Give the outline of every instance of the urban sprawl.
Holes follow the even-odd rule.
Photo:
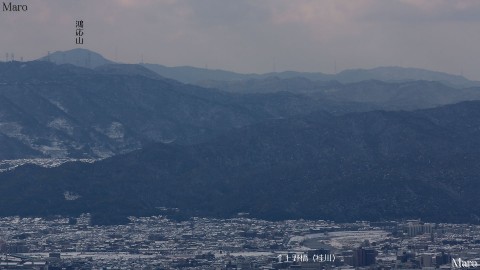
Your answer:
[[[291,220],[274,222],[249,218],[247,214],[230,219],[192,218],[186,221],[173,221],[164,216],[142,217],[130,217],[130,224],[105,226],[91,225],[89,213],[76,218],[32,218],[10,217],[0,218],[0,269],[363,269],[428,269],[477,268],[480,261],[480,226],[467,224],[426,223],[419,220],[411,220],[376,222],[359,221],[352,223],[337,223],[330,221]]]

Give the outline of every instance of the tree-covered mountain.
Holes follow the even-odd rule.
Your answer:
[[[115,64],[104,65],[93,69],[82,68],[67,64],[59,65],[42,61],[0,63],[0,145],[5,150],[0,152],[0,159],[13,159],[39,157],[101,158],[134,150],[150,143],[175,141],[181,144],[188,144],[202,142],[229,130],[274,118],[286,118],[321,110],[336,114],[363,111],[382,108],[388,110],[407,110],[433,107],[468,100],[480,99],[480,91],[476,88],[457,89],[435,82],[422,81],[389,83],[380,81],[366,81],[348,84],[333,82],[316,82],[303,78],[284,79],[271,78],[215,85],[224,91],[185,84],[161,76],[139,65]]]
[[[320,97],[331,100],[346,102],[365,104],[370,104],[378,108],[382,108],[386,110],[408,110],[434,107],[449,104],[472,100],[480,100],[480,87],[458,88],[450,87],[439,82],[431,81],[419,81],[389,82],[374,80],[369,80],[352,83],[347,83],[343,84],[336,81],[314,81],[300,77],[296,78],[282,79],[278,77],[270,77],[263,79],[254,79],[238,81],[206,81],[199,84],[204,87],[220,89],[228,92],[237,93],[273,93],[285,91],[309,96],[313,98]]]
[[[390,83],[381,81],[371,80],[324,88],[323,95],[334,100],[340,100],[346,102],[354,102],[374,104],[388,110],[408,110],[434,107],[449,104],[453,104],[463,101],[480,100],[480,87],[458,88],[454,88],[435,81],[415,81]]]
[[[0,151],[0,159],[10,159],[42,157],[101,158],[134,150],[153,142],[176,142],[186,144],[204,141],[228,130],[273,118],[289,117],[293,115],[303,114],[318,110],[337,112],[364,110],[372,107],[326,100],[322,95],[314,99],[298,94],[284,93],[241,95],[184,84],[161,76],[139,65],[111,64],[92,69],[82,68],[67,64],[59,65],[42,61],[0,63],[0,145],[4,151]]]
[[[228,217],[240,212],[249,212],[252,216],[270,219],[303,218],[333,219],[340,221],[364,219],[373,220],[420,217],[425,220],[459,222],[469,221],[478,222],[480,214],[480,200],[477,195],[480,185],[480,128],[480,102],[465,102],[459,104],[412,112],[400,111],[396,112],[376,111],[346,114],[337,116],[322,112],[314,113],[307,116],[273,120],[252,125],[228,132],[211,141],[194,145],[156,144],[134,152],[90,164],[70,163],[51,169],[28,166],[0,174],[0,215],[18,215],[76,214],[91,211],[97,217],[105,218],[156,213],[159,207],[178,208],[187,215],[199,215]]]
[[[204,81],[197,83],[199,86],[218,89],[229,92],[236,93],[268,93],[283,92],[302,93],[302,94],[318,92],[325,92],[331,89],[335,89],[339,87],[343,87],[344,85],[336,81],[315,81],[302,77],[285,78],[275,77],[266,77],[268,78],[227,81],[211,80]]]

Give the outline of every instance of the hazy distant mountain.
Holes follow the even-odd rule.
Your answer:
[[[344,84],[334,81],[314,81],[303,78],[295,78],[283,79],[276,77],[270,77],[263,79],[253,79],[237,81],[205,81],[199,84],[201,86],[219,89],[229,92],[240,93],[274,93],[284,91],[306,95],[314,98],[319,96],[324,99],[354,103],[371,104],[377,108],[381,108],[389,110],[396,110],[400,109],[407,110],[426,108],[472,100],[480,100],[480,87],[460,88],[454,88],[435,81],[417,81],[389,82],[374,80],[370,80],[353,83],[348,83]]]
[[[62,51],[57,51],[37,60],[43,61],[47,61],[52,62],[58,64],[71,64],[77,66],[88,68],[95,68],[99,66],[109,64],[115,63],[106,59],[101,55],[95,52],[85,49],[77,48],[72,50]]]
[[[323,95],[331,99],[344,101],[374,104],[383,108],[391,110],[396,110],[400,109],[405,110],[436,107],[437,106],[456,103],[463,101],[476,100],[480,100],[480,88],[462,88],[462,89],[450,87],[438,82],[432,81],[413,81],[390,83],[373,80],[347,84],[331,87],[324,91]]]
[[[257,79],[262,79],[271,77],[286,78],[296,78],[301,77],[313,80],[335,80],[334,76],[321,73],[311,73],[290,71],[259,74],[245,74],[221,70],[215,70],[204,68],[199,68],[186,66],[178,67],[169,67],[157,64],[144,64],[142,65],[161,75],[170,78],[186,83],[195,84],[204,84],[205,82],[214,81],[228,82],[235,81]]]
[[[21,167],[14,171],[0,174],[0,215],[77,214],[90,211],[97,217],[113,217],[156,213],[158,207],[177,207],[187,215],[201,215],[227,217],[240,212],[249,212],[252,216],[270,219],[305,218],[333,219],[340,221],[364,219],[371,220],[421,217],[424,221],[479,222],[480,200],[477,194],[480,187],[480,129],[480,102],[466,102],[449,106],[414,112],[391,112],[377,111],[334,116],[324,113],[317,113],[303,117],[265,122],[235,130],[207,143],[185,146],[170,144],[157,144],[136,152],[91,164],[67,164],[55,169],[45,169],[32,166]],[[77,200],[66,200],[65,192],[78,196]]]
[[[259,77],[259,75],[253,74],[242,74],[228,71],[220,70],[216,70],[186,66],[174,67],[169,67],[158,64],[141,64],[145,67],[161,75],[162,76],[186,83],[194,84],[201,81],[208,80],[230,81],[235,80],[240,80],[250,78],[254,78]]]
[[[218,81],[212,80],[199,82],[197,85],[209,88],[214,88],[229,92],[238,93],[272,93],[284,91],[294,93],[300,93],[323,92],[329,89],[334,88],[343,87],[341,83],[334,81],[313,81],[304,77],[283,78],[277,77],[267,77],[267,78],[225,81]]]
[[[371,69],[356,69],[346,70],[341,72],[335,76],[335,80],[345,83],[357,82],[367,80],[375,80],[396,82],[407,81],[415,81],[419,80],[430,81],[435,81],[452,86],[461,87],[480,86],[480,82],[476,81],[471,81],[462,76],[416,68],[390,67],[378,67]]]
[[[159,75],[159,74],[152,71],[140,65],[128,64],[105,64],[94,69],[102,74],[111,75],[118,75],[137,76],[141,76],[146,77],[152,79],[163,80],[167,80],[166,78]]]
[[[181,82],[193,84],[201,83],[205,81],[232,81],[256,79],[262,79],[270,77],[277,77],[282,79],[303,77],[315,81],[337,81],[343,83],[347,83],[358,82],[366,80],[378,80],[390,82],[398,82],[422,80],[431,81],[438,81],[450,86],[459,87],[463,87],[480,86],[480,82],[476,81],[471,81],[461,76],[415,68],[391,67],[381,67],[370,69],[352,69],[343,71],[337,74],[326,74],[319,72],[302,72],[292,71],[274,72],[262,74],[244,74],[228,71],[186,66],[174,67],[169,67],[158,64],[141,64],[145,67],[164,77],[173,79]],[[95,52],[88,50],[79,48],[66,51],[58,51],[39,59],[43,61],[50,61],[57,64],[71,64],[82,67],[91,68],[95,68],[102,65],[115,63]]]
[[[453,87],[465,87],[480,86],[480,82],[469,80],[461,76],[415,68],[389,67],[380,67],[372,69],[364,69],[346,70],[336,74],[326,74],[318,72],[300,72],[292,71],[276,72],[261,74],[244,74],[236,73],[220,70],[213,70],[189,67],[168,67],[152,64],[144,64],[144,66],[161,75],[170,78],[186,83],[197,84],[205,86],[213,82],[236,83],[239,81],[245,81],[240,83],[247,84],[255,79],[259,80],[274,77],[282,79],[292,79],[305,78],[314,81],[319,81],[326,82],[337,81],[341,83],[350,83],[368,80],[376,80],[388,82],[402,82],[422,80],[429,81],[437,81]]]

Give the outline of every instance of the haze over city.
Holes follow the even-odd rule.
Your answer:
[[[28,4],[28,12],[4,12],[0,15],[2,54],[2,59],[6,53],[14,53],[16,59],[33,60],[55,51],[80,47],[96,51],[112,60],[127,63],[137,63],[141,61],[172,66],[186,65],[248,73],[252,72],[259,73],[288,70],[334,73],[345,69],[384,66],[416,67],[463,75],[469,79],[480,80],[479,54],[480,1],[457,1],[399,0],[393,1],[371,0],[346,1],[272,0],[259,1],[255,0],[238,1],[212,0],[199,1],[191,0],[164,0],[160,1],[106,0],[101,3],[91,0],[80,1],[22,0],[14,3]],[[75,20],[84,20],[85,44],[80,46],[75,44]]]

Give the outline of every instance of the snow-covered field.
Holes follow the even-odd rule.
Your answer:
[[[303,236],[296,236],[291,238],[289,242],[303,242],[306,240],[310,240],[309,242],[315,241],[334,248],[340,249],[344,247],[353,247],[358,246],[367,239],[370,243],[375,242],[379,242],[386,239],[388,236],[388,232],[381,230],[370,230],[368,231],[342,231],[322,233],[310,234]]]

